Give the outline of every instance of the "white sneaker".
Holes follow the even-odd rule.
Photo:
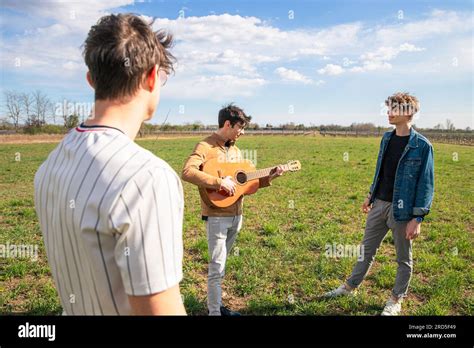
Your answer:
[[[400,300],[397,302],[394,301],[390,295],[390,297],[388,301],[387,301],[383,311],[381,314],[383,316],[396,316],[400,315],[401,309],[401,304],[402,300]]]
[[[332,298],[342,296],[352,296],[353,294],[353,290],[349,290],[346,288],[345,284],[343,284],[336,289],[328,292],[323,295],[324,298]]]

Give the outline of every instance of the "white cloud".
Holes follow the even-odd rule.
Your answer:
[[[364,54],[360,56],[361,65],[353,67],[348,71],[355,72],[365,72],[379,70],[388,70],[392,68],[392,64],[388,62],[394,59],[402,52],[420,52],[426,49],[419,47],[409,43],[404,43],[396,47],[380,47],[375,51]]]
[[[388,46],[388,47],[384,46],[380,47],[375,51],[364,54],[359,57],[363,60],[367,60],[371,61],[375,60],[380,61],[388,61],[392,60],[398,56],[400,52],[420,52],[425,50],[424,48],[416,47],[415,45],[408,43],[403,43],[397,47]]]
[[[399,51],[402,52],[418,52],[426,50],[424,49],[426,48],[415,47],[417,46],[408,43],[404,43],[399,46]]]
[[[82,73],[86,70],[81,53],[81,47],[91,26],[96,23],[99,18],[107,13],[107,10],[133,3],[133,0],[116,0],[101,2],[89,0],[73,2],[52,0],[47,2],[27,1],[18,2],[10,0],[2,1],[2,6],[25,15],[16,24],[16,30],[29,26],[29,21],[38,21],[42,26],[24,31],[22,35],[16,35],[8,38],[4,37],[0,44],[2,51],[1,63],[4,68],[28,69],[29,74],[64,77],[62,68],[66,69],[67,75],[72,78],[74,74]],[[17,61],[21,62],[19,67]]]
[[[91,0],[71,1],[51,0],[38,2],[34,0],[26,0],[22,1],[10,0],[3,0],[1,6],[27,15],[29,20],[37,18],[42,19],[47,19],[67,26],[75,32],[83,32],[87,33],[91,25],[95,23],[101,16],[107,13],[107,11],[127,5],[133,4],[134,0],[115,0],[101,1]]]
[[[286,67],[278,67],[275,71],[284,81],[288,81],[299,82],[305,84],[311,84],[314,82],[309,78],[307,77],[295,70],[284,68]]]
[[[442,64],[434,58],[447,54],[442,47],[451,47],[449,61],[455,58],[459,64],[458,71],[464,69],[472,72],[472,41],[464,39],[473,31],[472,14],[434,10],[423,19],[403,22],[395,25],[379,25],[371,28],[361,22],[341,24],[323,28],[310,28],[286,30],[278,28],[260,18],[226,14],[172,19],[158,18],[153,28],[167,28],[175,35],[176,43],[172,53],[179,59],[175,75],[171,77],[163,93],[169,98],[209,98],[216,99],[229,96],[253,96],[268,83],[269,74],[276,73],[287,81],[299,82],[303,85],[317,85],[325,82],[302,74],[299,62],[306,62],[317,57],[326,64],[330,60],[339,64],[328,64],[316,71],[321,75],[335,76],[352,72],[371,72],[391,69],[397,66],[396,58],[402,54],[411,54],[426,57],[430,47],[425,45],[426,40],[442,40],[436,52],[429,51],[433,69]],[[23,22],[19,21],[16,28],[22,35],[4,36],[0,42],[2,69],[23,69],[32,75],[46,78],[50,81],[84,79],[85,66],[80,48],[90,28],[101,16],[114,9],[132,3],[132,0],[116,0],[104,2],[89,1],[75,2],[53,1],[43,2],[25,1],[20,3],[10,0],[4,0],[2,6],[24,14]],[[458,44],[449,46],[446,42],[452,42],[451,37],[464,34],[457,39]],[[22,66],[14,67],[18,57]],[[8,26],[15,25],[14,21],[9,21]],[[298,68],[292,63],[298,60]],[[29,28],[24,32],[27,23]]]
[[[322,30],[293,30],[285,31],[270,25],[256,17],[242,17],[238,15],[221,14],[198,17],[188,17],[176,19],[158,19],[154,25],[154,29],[165,28],[172,32],[177,40],[176,45],[173,52],[177,58],[179,63],[177,71],[181,76],[180,81],[184,83],[198,80],[199,76],[239,75],[248,79],[260,79],[266,83],[263,68],[273,63],[286,63],[312,56],[321,56],[328,52],[335,52],[356,44],[358,34],[361,28],[361,23],[339,25]],[[311,79],[290,68],[286,71],[280,70],[276,71],[271,69],[288,81],[294,81],[308,85],[314,82]],[[235,85],[234,94],[248,94],[248,88],[243,85]],[[196,91],[196,95],[202,96],[203,91]],[[214,93],[210,89],[209,97],[214,97]],[[323,84],[320,80],[315,84]],[[181,99],[181,94],[175,96]],[[183,84],[182,89],[187,88]]]
[[[439,38],[451,34],[469,33],[474,27],[474,22],[472,17],[472,13],[462,13],[451,11],[444,11],[435,9],[429,13],[426,19],[393,25],[384,26],[378,29],[375,34],[375,41],[380,44],[385,45],[394,45],[409,41],[421,41],[428,38],[435,37]]]
[[[342,74],[345,70],[344,68],[338,65],[332,64],[327,64],[325,67],[318,70],[318,73],[322,75],[329,75],[331,76],[338,75]]]
[[[348,70],[351,72],[365,72],[379,70],[388,70],[392,68],[392,64],[383,61],[371,60],[367,60],[366,62],[365,60],[361,66],[357,66],[350,69]]]
[[[388,62],[394,59],[402,52],[420,52],[426,50],[409,43],[404,43],[396,47],[380,47],[374,51],[365,53],[360,56],[358,62],[350,60],[346,56],[343,60],[343,66],[332,64],[327,64],[325,67],[318,70],[318,74],[334,76],[342,74],[346,72],[357,72],[357,73],[374,71],[379,70],[388,70],[392,68],[392,64]],[[356,64],[357,65],[350,68],[347,67]]]
[[[263,86],[268,82],[261,78],[255,78],[241,77],[234,75],[216,75],[214,76],[206,76],[178,77],[175,79],[169,79],[169,82],[162,91],[163,98],[179,97],[180,100],[191,99],[208,99],[216,101],[224,101],[230,98],[241,96],[247,97],[253,95]]]

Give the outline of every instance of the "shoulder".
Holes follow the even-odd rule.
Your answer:
[[[135,180],[145,179],[147,178],[152,180],[155,185],[160,184],[164,181],[168,182],[171,181],[175,181],[180,182],[180,179],[175,171],[167,162],[151,153],[150,151],[144,150],[150,153],[147,154],[148,162],[144,165],[137,162],[136,166],[140,166],[135,175]]]
[[[382,139],[387,139],[391,137],[393,133],[393,130],[388,130],[390,131],[386,131],[383,135]]]
[[[416,132],[418,139],[418,143],[423,147],[432,148],[432,144],[431,143],[425,136],[420,133],[416,131]]]
[[[171,166],[165,161],[148,150],[143,148],[134,142],[130,142],[129,146],[127,146],[127,152],[131,155],[128,160],[126,165],[127,167],[127,172],[132,174],[124,184],[124,189],[131,186],[133,182],[139,183],[145,187],[151,184],[154,185],[159,185],[161,180],[168,182],[180,182],[179,177]]]
[[[382,148],[383,143],[386,142],[391,138],[393,131],[388,131],[384,133],[380,140],[380,145]]]
[[[199,142],[198,143],[197,145],[199,146],[206,147],[211,147],[215,145],[216,143],[215,135],[211,134],[213,135],[210,135]]]
[[[198,153],[204,155],[212,148],[215,146],[215,142],[211,135],[208,137],[200,141],[195,145],[194,149],[194,153]]]
[[[140,163],[131,164],[136,168],[134,175],[129,178],[123,185],[116,198],[122,197],[123,200],[127,202],[129,211],[132,217],[135,211],[145,209],[149,209],[158,202],[166,201],[172,197],[181,204],[184,202],[182,185],[179,177],[170,165],[163,160],[151,154],[150,159],[146,164]]]

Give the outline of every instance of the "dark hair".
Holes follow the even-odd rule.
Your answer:
[[[131,14],[113,14],[101,17],[96,25],[92,26],[85,41],[83,54],[85,62],[89,70],[94,87],[96,100],[119,99],[134,96],[143,81],[144,74],[149,72],[156,64],[168,74],[174,71],[173,66],[175,59],[168,50],[171,46],[173,41],[172,35],[161,30],[153,32],[152,27],[153,22],[147,23],[137,15]]]
[[[244,127],[250,123],[251,117],[246,115],[242,109],[236,106],[232,102],[222,108],[219,112],[218,117],[218,122],[219,128],[222,128],[227,120],[229,120],[232,127],[237,123],[241,123]]]

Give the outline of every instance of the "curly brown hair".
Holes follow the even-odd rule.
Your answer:
[[[403,116],[412,116],[418,112],[420,108],[420,104],[418,99],[414,96],[406,92],[398,92],[388,97],[385,103],[388,106],[389,110],[394,111]]]
[[[147,23],[137,15],[128,13],[129,14],[113,14],[104,16],[98,20],[97,24],[92,26],[84,43],[83,55],[94,86],[96,100],[112,100],[126,98],[134,95],[139,88],[144,78],[144,74],[149,72],[156,64],[168,74],[174,71],[173,66],[175,58],[169,51],[173,41],[172,35],[161,30],[154,32],[152,28],[153,22]]]

